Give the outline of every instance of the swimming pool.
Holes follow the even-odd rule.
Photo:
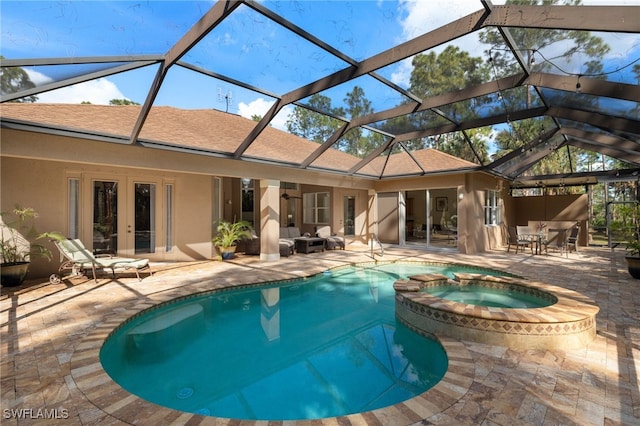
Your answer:
[[[338,269],[315,277],[247,289],[209,293],[174,301],[138,315],[116,329],[103,345],[100,356],[104,368],[115,381],[130,392],[157,404],[183,411],[229,418],[271,420],[307,419],[337,416],[384,407],[413,397],[434,386],[446,372],[448,363],[446,354],[437,340],[416,334],[395,321],[393,284],[396,279],[427,271],[436,271],[450,274],[462,268],[419,264],[389,264],[371,268],[362,266]]]

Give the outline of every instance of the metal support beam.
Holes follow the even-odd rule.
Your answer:
[[[169,68],[179,61],[181,57],[185,54],[239,6],[241,2],[237,0],[220,0],[166,53],[159,69],[150,88],[146,99],[132,131],[130,139],[130,144],[135,144],[140,134],[143,125],[148,115],[163,82]]]
[[[640,85],[628,84],[580,76],[580,92],[589,95],[600,96],[636,102],[640,99]],[[543,73],[533,73],[525,80],[524,84],[539,87],[543,87],[571,92],[575,92],[578,80],[578,76],[571,76]]]
[[[640,32],[640,13],[637,6],[549,6],[506,5],[502,6],[494,6],[490,15],[484,23],[485,26],[500,26],[524,28],[557,29],[630,33]]]
[[[594,126],[609,132],[615,133],[615,131],[637,134],[640,134],[640,121],[617,117],[595,112],[576,109],[572,109],[560,107],[550,107],[546,113],[546,115],[557,118],[572,120]]]
[[[142,68],[157,63],[157,61],[144,61],[140,62],[136,62],[123,64],[87,74],[83,74],[79,76],[58,81],[6,95],[0,96],[0,102],[7,102],[42,93],[100,78],[121,73],[135,69]],[[2,66],[5,66],[4,60]]]

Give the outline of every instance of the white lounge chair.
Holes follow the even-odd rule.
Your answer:
[[[118,257],[110,255],[94,255],[84,246],[81,240],[77,239],[64,239],[66,240],[53,241],[65,260],[62,263],[57,274],[52,274],[48,280],[52,283],[60,283],[62,279],[61,276],[62,271],[70,269],[75,273],[91,268],[94,280],[97,282],[96,269],[111,269],[113,277],[115,278],[115,269],[133,270],[136,274],[138,280],[141,280],[139,272],[149,268],[149,259],[142,259]]]

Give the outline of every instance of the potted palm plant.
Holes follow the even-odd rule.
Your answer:
[[[38,217],[38,213],[32,208],[28,207],[24,208],[17,205],[11,212],[1,212],[2,223],[0,229],[0,255],[1,259],[0,268],[0,277],[3,286],[16,286],[22,283],[28,271],[29,265],[34,258],[39,257],[51,260],[52,255],[49,249],[36,241],[44,238],[55,239],[63,238],[62,234],[55,232],[37,233],[33,221]]]
[[[623,214],[629,218],[630,222],[630,227],[627,228],[626,239],[626,248],[625,257],[629,274],[634,278],[640,279],[640,203],[635,203],[631,205],[625,205]]]
[[[250,238],[252,228],[248,221],[239,221],[229,222],[221,219],[216,228],[216,235],[212,238],[212,242],[216,248],[223,260],[231,259],[233,258],[238,241],[244,238]]]

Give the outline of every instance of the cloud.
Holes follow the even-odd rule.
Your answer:
[[[391,81],[403,87],[408,88],[410,84],[411,71],[413,71],[412,58],[407,58],[407,59],[400,61],[397,65],[394,72],[391,75]]]
[[[84,102],[90,102],[91,104],[108,105],[110,100],[115,99],[127,99],[114,83],[105,78],[98,79],[76,84],[51,91],[37,94],[38,102],[45,103],[57,103],[78,104]],[[51,83],[52,79],[41,73],[27,69],[26,71],[33,82],[38,86],[44,84]]]
[[[238,105],[238,111],[240,116],[251,119],[255,115],[263,117],[275,102],[266,100],[263,98],[258,98],[248,103],[240,102]],[[286,131],[286,127],[285,123],[291,111],[292,107],[286,106],[277,114],[271,122],[271,125],[275,128]]]
[[[402,41],[409,40],[438,28],[452,21],[476,11],[482,8],[481,2],[472,2],[468,0],[432,0],[428,1],[418,0],[401,0],[400,7],[404,18],[399,21],[402,28]]]

